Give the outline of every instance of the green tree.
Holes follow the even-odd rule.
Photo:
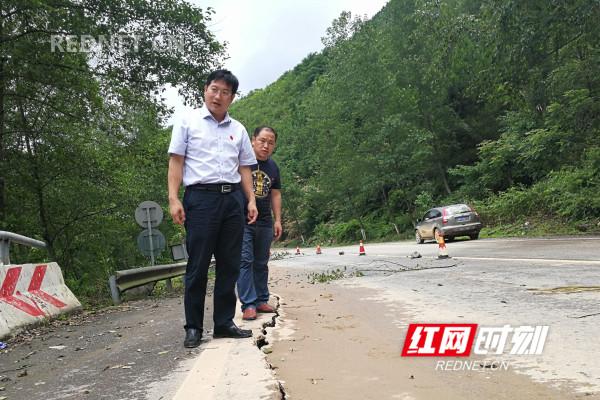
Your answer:
[[[167,113],[160,96],[165,84],[175,85],[190,103],[200,102],[199,82],[224,59],[224,48],[207,28],[213,11],[200,9],[182,1],[163,0],[155,1],[18,1],[8,0],[0,3],[0,179],[6,192],[0,196],[5,199],[0,228],[43,239],[48,243],[49,258],[60,263],[69,281],[76,285],[79,292],[104,290],[104,279],[108,271],[145,262],[132,247],[138,230],[131,216],[139,201],[151,198],[165,204],[166,149],[169,135],[160,125]],[[15,259],[28,259],[21,249]]]

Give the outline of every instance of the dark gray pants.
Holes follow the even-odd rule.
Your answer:
[[[216,275],[214,293],[214,304],[213,319],[215,327],[224,327],[232,324],[236,305],[235,285],[239,274],[242,241],[244,225],[244,197],[240,190],[225,194],[187,188],[183,200],[185,214],[186,244],[189,257],[185,277],[185,291],[184,300],[186,323],[185,328],[203,329],[203,324],[208,270],[211,258],[214,254],[216,262]]]

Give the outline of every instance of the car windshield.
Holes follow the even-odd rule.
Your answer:
[[[448,215],[452,215],[466,213],[471,212],[471,210],[469,206],[462,204],[458,204],[460,205],[454,205],[446,207],[446,212]]]

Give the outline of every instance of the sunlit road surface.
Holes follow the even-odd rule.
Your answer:
[[[600,364],[596,361],[600,352],[600,341],[597,336],[600,326],[600,237],[567,237],[559,238],[463,240],[448,243],[447,248],[451,259],[437,260],[438,245],[432,241],[421,245],[409,241],[379,244],[365,243],[367,256],[358,256],[358,246],[323,248],[323,254],[317,256],[314,249],[303,248],[300,256],[292,255],[284,259],[272,262],[273,267],[291,268],[300,267],[316,273],[339,270],[346,271],[346,276],[363,275],[334,282],[349,287],[363,287],[377,290],[376,300],[386,305],[389,312],[374,313],[373,318],[393,319],[399,329],[398,340],[403,342],[408,323],[476,323],[482,326],[550,326],[542,355],[510,355],[507,351],[494,358],[509,361],[511,370],[528,375],[531,379],[578,393],[600,394]],[[416,250],[423,257],[412,260],[408,257]],[[406,321],[407,312],[411,319]]]

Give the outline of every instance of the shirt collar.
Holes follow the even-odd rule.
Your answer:
[[[209,118],[216,122],[220,124],[224,124],[232,122],[230,116],[228,112],[226,112],[224,119],[219,123],[210,112],[207,108],[205,104],[204,103],[200,110],[201,118],[205,119]]]

